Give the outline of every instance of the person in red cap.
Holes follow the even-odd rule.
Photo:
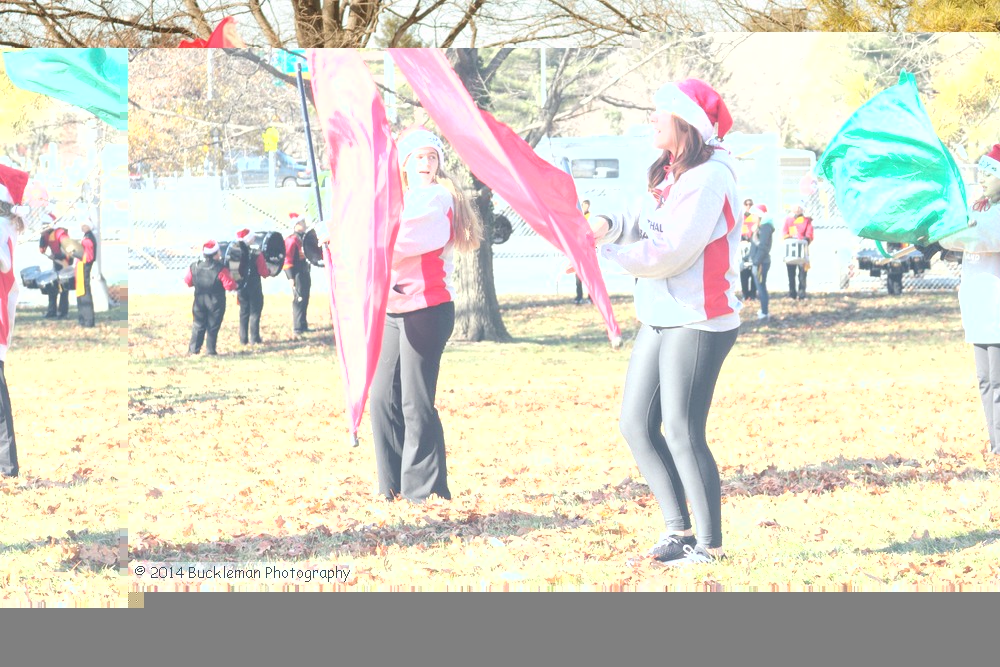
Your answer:
[[[755,229],[755,223],[751,211],[754,205],[752,199],[745,199],[742,219],[741,240],[740,246],[741,262],[740,278],[743,300],[756,299],[756,291],[752,275],[752,263],[750,259],[750,253],[752,246],[752,239]]]
[[[191,264],[184,278],[185,284],[195,289],[193,309],[193,327],[188,354],[199,354],[204,341],[207,355],[217,355],[217,339],[226,309],[225,292],[235,290],[237,286],[230,273],[228,268],[223,265],[219,245],[214,240],[206,242],[202,248],[203,258]]]
[[[783,236],[784,240],[795,239],[804,240],[810,247],[814,237],[814,231],[811,217],[806,216],[802,205],[796,205],[791,214],[785,221],[783,229]],[[789,295],[791,299],[806,299],[807,272],[809,268],[808,262],[796,264],[791,262],[786,264],[789,288]],[[798,278],[798,287],[796,290],[796,274]]]
[[[752,268],[751,272],[755,289],[759,299],[760,306],[757,319],[764,321],[769,320],[769,294],[767,290],[766,281],[771,261],[770,255],[773,243],[774,225],[768,213],[766,205],[760,204],[752,207],[749,213],[754,229],[751,239],[750,258]]]
[[[48,256],[53,262],[53,269],[56,273],[73,265],[73,258],[65,253],[62,246],[64,239],[69,238],[68,230],[63,227],[55,227],[56,216],[48,212],[49,222],[43,227],[39,241],[39,252]],[[69,301],[69,293],[62,285],[61,281],[56,281],[56,290],[48,295],[49,302],[47,311],[44,317],[48,319],[64,319],[68,317]]]
[[[239,307],[239,337],[241,344],[246,345],[250,343],[257,344],[262,342],[260,334],[260,321],[263,305],[262,277],[271,277],[263,254],[247,245],[250,238],[250,229],[244,229],[237,232],[237,240],[243,247],[244,256],[248,258],[246,274],[238,285],[237,296]]]
[[[649,117],[654,129],[653,144],[663,152],[648,168],[648,193],[623,212],[605,217],[609,229],[639,229],[641,239],[630,244],[604,243],[600,254],[636,277],[634,303],[641,326],[633,346],[624,388],[619,426],[641,472],[658,502],[667,530],[649,552],[654,559],[675,566],[712,562],[722,557],[721,478],[706,439],[707,419],[717,378],[739,332],[741,302],[737,295],[741,225],[736,184],[736,161],[720,143],[733,124],[729,111],[718,93],[704,81],[691,79],[662,86],[654,96],[655,112]]]
[[[1000,456],[1000,144],[996,144],[978,163],[979,178],[983,196],[972,204],[970,228],[940,240],[942,248],[963,252],[961,281],[958,294],[962,321],[966,339],[972,346],[982,405],[985,414],[988,433],[989,452]]]
[[[0,164],[0,477],[18,477],[19,466],[10,397],[4,371],[6,355],[11,342],[18,296],[18,283],[13,273],[14,257],[18,234],[25,230],[23,218],[31,210],[22,204],[23,194],[29,177],[28,173]]]
[[[76,292],[78,311],[78,322],[82,328],[90,328],[95,326],[95,315],[93,299],[91,288],[91,276],[92,268],[97,256],[97,241],[90,225],[85,223],[80,226],[83,233],[82,243],[83,249],[83,257],[77,265],[76,276]]]
[[[296,335],[300,335],[308,331],[307,314],[311,285],[310,267],[304,253],[303,241],[306,231],[306,225],[304,219],[297,213],[291,213],[289,217],[293,225],[293,233],[285,238],[286,253],[283,268],[286,277],[292,282],[293,292],[293,331]]]

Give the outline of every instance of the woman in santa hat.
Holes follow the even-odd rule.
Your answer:
[[[649,117],[654,129],[653,144],[663,152],[648,169],[648,194],[621,215],[606,216],[610,230],[623,230],[637,225],[642,240],[629,244],[603,243],[600,253],[636,277],[634,301],[641,327],[636,338],[625,381],[620,427],[640,470],[657,499],[667,529],[649,555],[672,566],[712,562],[722,557],[720,474],[706,439],[706,422],[716,382],[727,355],[735,343],[740,322],[738,296],[740,224],[736,182],[736,162],[719,142],[733,124],[730,114],[719,94],[702,80],[690,79],[664,86],[654,95],[655,112]],[[694,516],[694,531],[688,501]]]
[[[434,494],[449,500],[443,429],[434,405],[441,355],[454,326],[453,252],[476,250],[482,237],[482,224],[468,200],[442,170],[444,144],[434,133],[419,127],[402,134],[397,143],[404,197],[401,222],[392,255],[391,281],[380,356],[371,388],[371,412],[380,493],[390,499],[400,496],[419,502]]]
[[[969,228],[939,241],[942,247],[963,252],[959,300],[962,320],[967,342],[972,344],[982,403],[985,414],[989,437],[990,451],[994,454],[1000,454],[1000,144],[996,144],[978,163],[980,182],[983,188],[983,196],[974,203]]]
[[[22,218],[29,212],[29,207],[21,205],[25,187],[29,177],[28,173],[0,164],[0,477],[17,477],[19,470],[10,398],[4,372],[6,354],[11,342],[18,294],[18,285],[13,272],[14,261],[13,257],[19,233],[24,231],[25,226]]]

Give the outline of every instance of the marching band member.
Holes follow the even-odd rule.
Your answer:
[[[309,331],[307,321],[307,310],[309,301],[311,285],[310,267],[304,253],[303,240],[306,230],[306,223],[298,213],[291,213],[289,217],[294,224],[294,232],[285,239],[286,254],[283,268],[286,275],[292,282],[293,290],[293,331],[297,336]]]
[[[766,204],[759,204],[751,209],[750,216],[753,220],[754,228],[751,239],[750,259],[752,266],[752,277],[754,286],[759,297],[760,307],[758,314],[758,320],[765,321],[769,319],[769,294],[767,290],[766,281],[771,261],[770,256],[774,230],[774,225],[768,214]]]
[[[244,345],[251,343],[258,344],[262,342],[260,334],[260,321],[263,305],[262,277],[271,277],[263,254],[254,249],[250,248],[247,242],[250,232],[249,228],[236,232],[237,241],[243,245],[248,261],[246,270],[247,274],[239,284],[237,290],[237,298],[239,306],[239,341]]]
[[[743,260],[740,270],[740,277],[742,293],[744,301],[757,298],[756,286],[753,277],[753,269],[749,254],[752,248],[752,242],[756,229],[757,222],[752,212],[754,204],[752,199],[746,199],[743,204],[741,239],[741,256]],[[743,252],[747,253],[745,257]]]
[[[404,200],[400,226],[393,251],[391,278],[381,351],[371,387],[371,413],[380,493],[391,499],[400,495],[417,503],[434,494],[449,500],[443,427],[434,404],[441,357],[454,326],[453,252],[476,250],[482,235],[482,226],[472,206],[441,170],[444,146],[438,136],[420,127],[403,134],[398,142]]]
[[[63,239],[69,237],[68,229],[61,227],[53,227],[56,217],[49,212],[50,223],[43,228],[39,242],[39,252],[44,255],[48,251],[48,256],[53,262],[53,270],[58,274],[60,270],[72,266],[73,258],[65,254],[62,248]],[[61,282],[57,281],[57,290],[48,295],[49,302],[47,311],[44,317],[48,319],[54,318],[63,319],[68,318],[69,300],[69,294],[63,287]]]
[[[659,561],[678,566],[722,559],[721,478],[706,439],[706,424],[714,389],[724,361],[737,339],[741,304],[737,294],[741,222],[738,218],[735,159],[718,144],[732,126],[731,115],[718,93],[702,80],[690,79],[665,85],[654,95],[653,142],[663,153],[648,169],[649,194],[617,221],[607,217],[611,230],[637,225],[644,238],[628,245],[609,243],[601,246],[601,254],[635,276],[635,313],[641,323],[627,371],[619,425],[641,472],[657,499],[667,530],[649,554]],[[688,500],[693,511],[696,531],[692,529]]]
[[[983,188],[983,196],[973,204],[972,226],[953,235],[941,239],[940,244],[945,249],[963,251],[961,280],[959,294],[961,316],[967,342],[973,344],[973,352],[982,403],[985,414],[989,438],[990,453],[1000,454],[1000,144],[996,144],[978,163],[980,183]]]
[[[21,205],[24,190],[29,177],[28,173],[0,164],[0,477],[18,477],[19,469],[10,397],[4,373],[5,357],[11,342],[18,294],[18,284],[13,271],[13,258],[18,235],[25,227],[22,217],[28,213],[28,207]]]
[[[91,287],[91,274],[93,265],[96,260],[96,237],[93,233],[90,225],[85,223],[80,226],[83,236],[82,242],[84,253],[82,260],[77,264],[76,277],[76,292],[78,311],[78,322],[81,327],[88,328],[95,326],[95,316],[93,298]]]
[[[226,309],[225,292],[235,290],[237,286],[230,273],[228,268],[223,265],[219,245],[213,240],[203,244],[203,259],[191,264],[184,278],[185,284],[195,289],[193,312],[194,324],[188,354],[199,354],[204,341],[207,355],[217,355],[216,342]]]
[[[793,239],[805,240],[810,246],[814,237],[814,231],[811,217],[805,216],[802,205],[797,205],[790,216],[786,219],[783,229],[783,239]],[[809,264],[796,264],[788,263],[786,267],[788,276],[789,290],[789,296],[793,299],[806,299],[806,278]],[[798,291],[795,284],[796,273],[798,274]]]

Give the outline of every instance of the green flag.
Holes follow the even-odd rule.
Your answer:
[[[72,105],[86,110],[117,129],[128,130],[127,111],[128,70],[126,49],[33,49],[3,53],[7,76],[14,85],[20,88],[59,99]]]
[[[836,201],[848,227],[858,236],[881,241],[928,245],[967,226],[968,206],[964,183],[956,163],[936,134],[929,117],[920,100],[914,77],[903,70],[898,84],[876,95],[853,114],[830,142],[817,163],[816,172],[834,185]]]

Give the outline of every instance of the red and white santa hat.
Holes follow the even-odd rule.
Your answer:
[[[989,173],[1000,179],[1000,144],[995,144],[989,153],[981,158],[978,164],[978,168]]]
[[[415,126],[404,131],[397,140],[397,148],[400,166],[405,163],[410,154],[421,148],[432,148],[437,152],[439,164],[443,164],[443,158],[444,148],[443,143],[437,135],[422,126]]]
[[[206,256],[211,256],[219,252],[220,248],[217,242],[213,240],[210,240],[203,245],[203,254]]]
[[[12,214],[23,216],[30,212],[30,208],[22,205],[23,196],[29,177],[29,173],[0,164],[0,201],[15,205]]]
[[[244,240],[248,237],[250,233],[250,229],[242,229],[238,231],[237,230],[236,235],[237,239]]]
[[[731,129],[733,122],[728,108],[718,93],[707,82],[692,78],[677,82],[667,83],[654,94],[653,101],[657,111],[670,113],[680,118],[696,128],[707,143],[711,143],[717,138],[721,139]]]
[[[290,212],[289,215],[289,220],[290,224],[294,225],[300,223],[305,224],[305,218],[297,212]]]
[[[763,218],[767,215],[767,206],[763,204],[759,204],[750,209],[749,213],[752,215]]]

